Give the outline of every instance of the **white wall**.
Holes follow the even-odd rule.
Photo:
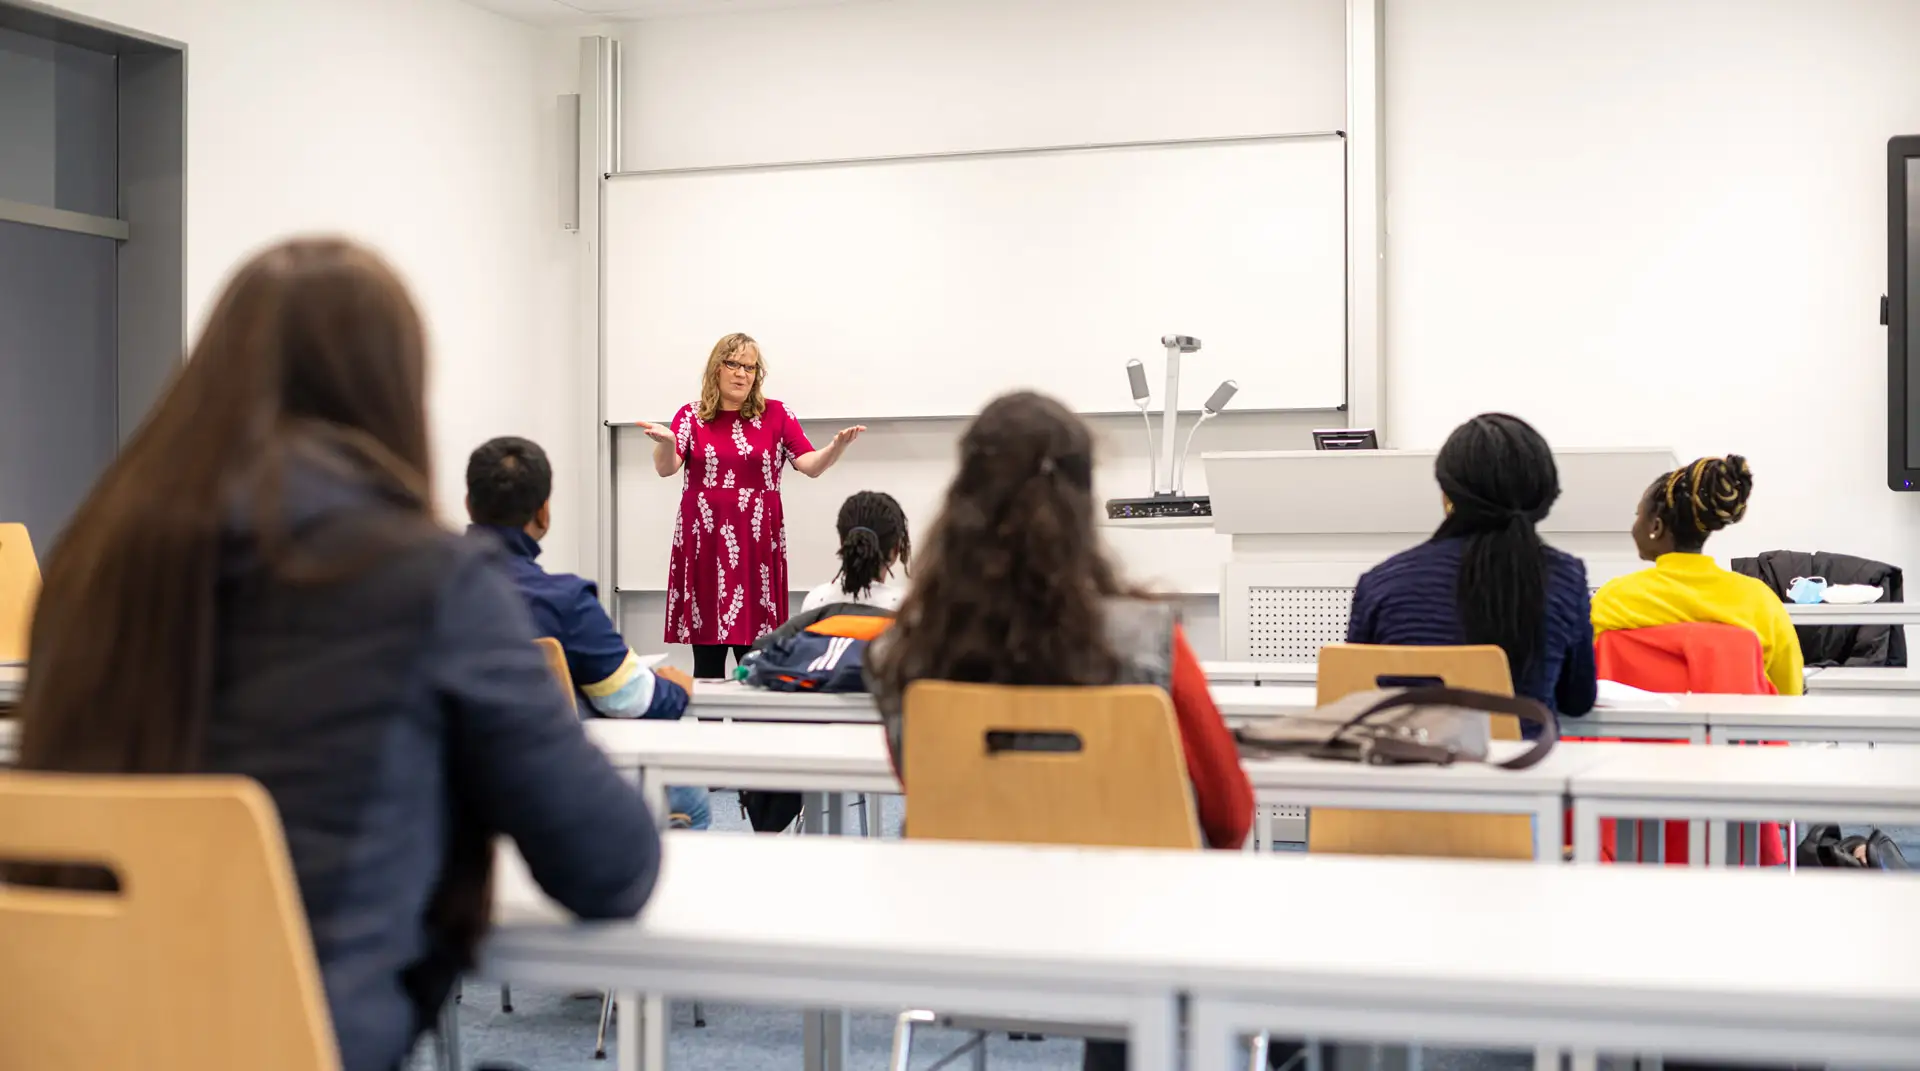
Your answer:
[[[577,281],[570,236],[558,227],[558,95],[576,88],[576,35],[527,26],[454,0],[64,0],[74,13],[184,42],[188,49],[187,295],[193,332],[230,269],[257,247],[294,232],[339,232],[381,248],[407,277],[427,317],[435,359],[430,400],[438,497],[446,519],[462,524],[463,464],[471,448],[490,436],[513,431],[543,441],[563,474],[593,467],[577,450],[582,384],[570,355]],[[592,559],[564,494],[549,555],[563,568]]]
[[[843,4],[637,22],[624,31],[624,170],[1103,142],[1334,130],[1345,125],[1345,21],[1343,0],[857,0]]]
[[[1885,139],[1920,130],[1920,4],[1903,0],[1392,0],[1387,16],[1388,390],[1394,445],[1431,447],[1473,412],[1506,408],[1534,420],[1557,445],[1670,445],[1682,456],[1744,452],[1756,471],[1756,495],[1747,522],[1716,538],[1709,549],[1723,557],[1775,548],[1832,549],[1915,565],[1916,503],[1885,488],[1885,338],[1876,309],[1885,285]]]
[[[649,20],[623,26],[623,170],[1066,144],[1338,129],[1345,115],[1345,15],[1339,0],[861,0],[829,6]],[[863,419],[873,427],[836,470],[816,483],[790,476],[785,489],[793,583],[804,589],[833,574],[834,516],[845,495],[864,488],[888,490],[901,500],[915,529],[925,531],[948,480],[962,420],[872,422],[859,409],[859,391],[849,388],[841,420],[811,419],[808,430],[821,442],[840,423]],[[1213,650],[1218,626],[1212,603],[1227,540],[1204,532],[1116,533],[1116,551],[1138,579],[1197,596],[1189,601],[1197,644]],[[1310,427],[1341,423],[1336,413],[1227,417],[1209,426],[1195,450],[1304,447]],[[680,482],[654,478],[632,436],[624,433],[618,472],[621,525],[671,524]],[[1096,421],[1103,448],[1097,491],[1103,496],[1147,493],[1147,454],[1137,418]],[[665,569],[631,568],[638,554],[620,568],[624,630],[637,648],[660,650]],[[1235,374],[1202,353],[1186,374],[1209,383]],[[1137,354],[1115,355],[1112,371],[1117,380],[1129,355],[1158,367],[1157,339],[1148,337]],[[1195,462],[1188,489],[1204,493],[1204,476]],[[688,391],[694,388],[702,353],[689,359]],[[779,354],[771,353],[773,396],[779,396]]]

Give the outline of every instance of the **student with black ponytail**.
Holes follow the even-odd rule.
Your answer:
[[[1799,695],[1804,691],[1803,657],[1794,625],[1779,597],[1762,581],[1728,571],[1702,552],[1709,535],[1743,519],[1753,487],[1753,475],[1745,458],[1733,454],[1723,458],[1702,458],[1654,480],[1640,500],[1632,534],[1641,558],[1654,567],[1614,579],[1600,589],[1593,602],[1594,629],[1604,632],[1690,622],[1730,624],[1753,631],[1761,641],[1767,677],[1780,695]]]
[[[1591,710],[1596,694],[1593,640],[1585,565],[1579,559],[1544,544],[1536,530],[1561,492],[1551,448],[1533,427],[1517,417],[1498,413],[1478,416],[1457,428],[1442,447],[1434,467],[1447,515],[1429,541],[1393,557],[1364,575],[1355,590],[1347,640],[1353,643],[1422,646],[1492,644],[1506,651],[1517,694],[1537,699],[1560,714],[1579,715]]]
[[[861,491],[849,497],[842,505],[837,520],[841,569],[836,578],[811,590],[803,603],[802,613],[837,603],[855,603],[892,611],[897,610],[905,594],[904,586],[889,584],[896,566],[904,570],[911,559],[911,541],[904,512],[893,496],[883,492]]]

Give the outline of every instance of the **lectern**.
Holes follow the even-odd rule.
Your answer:
[[[1231,556],[1224,570],[1220,594],[1225,657],[1230,660],[1312,662],[1324,644],[1344,642],[1353,589],[1362,573],[1386,558],[1428,538],[1443,519],[1442,496],[1434,477],[1435,451],[1347,451],[1215,452],[1203,455],[1216,532],[1232,536]],[[1639,498],[1654,479],[1677,465],[1671,449],[1569,449],[1555,452],[1562,493],[1540,530],[1548,543],[1584,559],[1592,586],[1642,567],[1629,536]]]

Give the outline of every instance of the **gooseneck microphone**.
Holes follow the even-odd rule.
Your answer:
[[[1132,359],[1126,365],[1133,400],[1141,412],[1147,428],[1151,479],[1150,487],[1158,487],[1158,456],[1150,412],[1150,391],[1143,362],[1138,359]]]
[[[1186,461],[1191,449],[1194,437],[1200,426],[1223,410],[1238,390],[1237,381],[1227,380],[1220,384],[1203,404],[1202,411],[1189,433],[1178,461],[1175,473],[1176,493],[1184,495],[1184,470]]]

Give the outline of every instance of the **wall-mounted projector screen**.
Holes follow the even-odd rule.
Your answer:
[[[604,185],[608,415],[617,421],[664,420],[694,396],[707,352],[725,334],[740,330],[759,338],[770,373],[767,392],[805,416],[885,419],[969,415],[998,393],[1024,387],[1050,392],[1080,412],[1125,412],[1133,409],[1124,364],[1142,358],[1158,393],[1166,333],[1197,335],[1205,348],[1183,362],[1182,408],[1196,408],[1223,378],[1239,381],[1235,410],[1332,408],[1345,404],[1345,140],[1329,135],[623,175]]]

